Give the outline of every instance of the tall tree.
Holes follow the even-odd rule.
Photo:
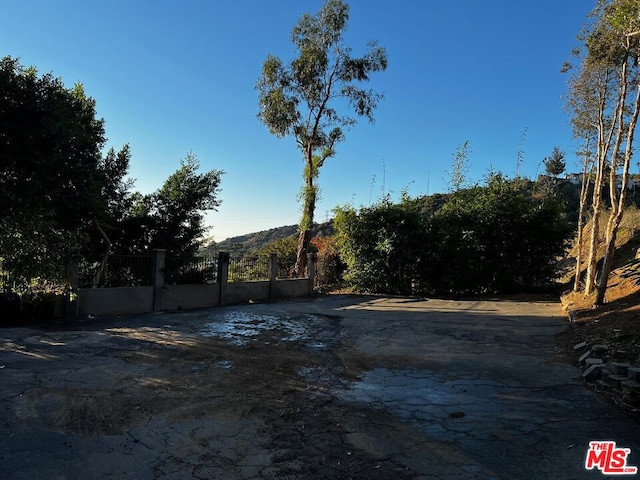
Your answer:
[[[385,49],[370,41],[366,53],[361,57],[352,57],[350,48],[344,45],[343,35],[346,30],[349,17],[349,6],[341,0],[328,0],[315,15],[304,14],[292,30],[291,39],[299,54],[287,65],[277,57],[269,55],[263,64],[261,75],[257,83],[259,94],[259,118],[271,133],[279,137],[293,136],[303,156],[304,166],[303,174],[304,184],[300,196],[303,204],[297,252],[296,270],[299,275],[304,275],[318,192],[317,180],[320,169],[327,159],[335,155],[335,145],[345,139],[344,129],[357,123],[354,115],[374,121],[373,113],[383,94],[362,88],[361,83],[369,81],[371,73],[385,70],[387,66],[387,57]],[[347,103],[354,114],[345,114],[341,111]]]
[[[86,96],[81,83],[69,88],[51,74],[39,75],[34,67],[24,68],[16,59],[5,57],[0,60],[0,169],[0,263],[15,274],[28,278],[38,276],[59,277],[67,249],[75,243],[100,208],[99,193],[100,175],[98,166],[101,158],[100,152],[105,142],[103,120],[97,119],[94,100]]]
[[[615,242],[626,204],[634,137],[640,111],[640,68],[638,68],[638,59],[640,51],[640,0],[620,0],[612,2],[604,8],[604,13],[601,19],[603,29],[606,33],[596,35],[600,38],[613,37],[602,42],[617,55],[611,55],[609,59],[619,65],[618,97],[613,107],[615,130],[609,175],[609,194],[611,201],[611,210],[606,227],[604,260],[594,305],[601,305],[604,300],[615,251]],[[607,46],[610,42],[614,43],[611,47]]]
[[[204,224],[204,211],[215,210],[220,204],[219,196],[221,177],[224,172],[219,170],[213,170],[203,173],[198,173],[199,163],[194,153],[189,152],[184,160],[180,160],[180,166],[164,183],[162,187],[153,194],[152,202],[153,204],[152,215],[154,226],[154,235],[150,242],[150,248],[166,248],[170,255],[167,260],[167,267],[170,274],[176,274],[178,269],[195,257],[207,228]]]
[[[588,70],[581,69],[580,73],[572,75],[569,81],[569,90],[565,107],[571,118],[574,137],[584,142],[584,148],[578,154],[582,159],[582,174],[578,216],[576,245],[577,249],[574,284],[574,292],[578,292],[581,288],[582,274],[585,250],[583,245],[585,232],[586,221],[589,208],[589,187],[594,179],[595,160],[597,156],[595,152],[600,142],[598,123],[595,119],[601,119],[597,112],[602,101],[606,97],[607,87],[606,74],[600,76],[594,71],[592,76]],[[597,231],[593,231],[589,243],[594,245],[594,250],[588,250],[591,254],[587,264],[592,273],[596,265],[595,246],[597,239]],[[601,202],[602,186],[594,189],[591,205],[595,204],[596,196]],[[593,212],[593,228],[599,221],[600,209]],[[571,71],[572,66],[568,61],[563,67],[563,72]],[[593,272],[590,277],[590,288],[593,288]],[[579,48],[573,53],[580,54]]]
[[[118,153],[112,147],[98,164],[99,178],[99,197],[101,205],[94,218],[96,232],[90,231],[90,238],[88,242],[86,255],[91,258],[95,257],[95,251],[104,245],[102,260],[94,278],[93,287],[100,285],[101,277],[111,252],[113,235],[121,234],[122,224],[127,212],[132,208],[134,195],[131,191],[134,180],[127,178],[131,156],[130,146],[126,143]]]
[[[594,170],[593,189],[591,203],[591,230],[588,244],[586,276],[584,286],[584,292],[587,296],[592,294],[596,285],[596,271],[598,260],[598,250],[600,239],[600,221],[603,209],[603,192],[606,176],[605,174],[609,166],[608,153],[610,151],[613,134],[613,123],[609,114],[608,109],[615,95],[616,71],[609,65],[591,61],[588,57],[583,59],[579,72],[573,76],[570,82],[570,95],[568,105],[573,116],[572,120],[574,131],[583,138],[589,140],[593,138],[594,150],[593,166]],[[589,34],[584,34],[578,38],[584,39]]]
[[[574,284],[573,291],[577,293],[580,289],[582,274],[582,269],[584,250],[583,246],[584,230],[586,222],[587,203],[589,188],[591,181],[593,166],[593,155],[592,155],[590,138],[586,135],[584,149],[578,153],[583,157],[581,184],[579,202],[579,206],[577,226],[576,248],[577,246]]]
[[[565,154],[558,146],[554,146],[552,153],[549,157],[545,157],[543,161],[547,174],[556,177],[564,172],[566,168]]]
[[[608,179],[611,210],[606,226],[603,264],[597,287],[595,306],[603,303],[615,250],[615,241],[625,205],[634,136],[640,110],[640,69],[638,65],[640,38],[640,0],[601,0],[591,14],[594,19],[581,37],[585,48],[577,77],[588,86],[589,94],[583,89],[576,89],[571,93],[596,99],[590,118],[597,132],[596,163],[596,178],[594,188],[594,215],[585,293],[590,294],[595,284],[595,265],[597,261],[597,241],[598,217],[602,202],[602,190]]]

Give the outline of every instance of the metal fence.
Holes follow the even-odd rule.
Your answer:
[[[81,262],[79,265],[80,269],[79,282],[81,287],[117,287],[144,286],[152,284],[152,255],[110,255],[107,260],[104,267],[101,272],[101,262]]]
[[[165,272],[165,280],[170,283],[179,284],[198,284],[213,283],[217,280],[218,272],[218,255],[214,256],[204,256],[196,258],[186,264],[179,267],[176,272]]]
[[[296,255],[290,256],[277,257],[277,266],[276,279],[290,279],[296,277],[295,269],[296,263]]]
[[[270,279],[270,259],[267,257],[231,257],[229,261],[229,266],[228,281],[231,282],[256,281],[264,281]]]
[[[78,282],[80,288],[101,287],[126,287],[153,285],[153,255],[110,255],[103,268],[100,261],[79,261],[78,266],[79,271]],[[183,265],[171,266],[171,256],[168,256],[163,273],[166,284],[201,284],[212,283],[218,281],[219,255],[198,257]],[[267,256],[258,256],[254,257],[230,257],[227,277],[229,282],[268,281],[271,277],[271,259]],[[340,274],[337,259],[321,257],[316,260],[315,268],[316,274],[316,285],[335,284]],[[296,256],[277,256],[275,278],[279,280],[296,278]],[[0,290],[11,288],[16,281],[9,273],[0,270]]]
[[[337,254],[329,254],[321,256],[317,256],[315,260],[315,274],[314,283],[316,287],[326,287],[339,285],[343,280],[343,274],[346,268],[346,266],[341,260]]]

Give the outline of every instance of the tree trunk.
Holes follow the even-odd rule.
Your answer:
[[[579,216],[577,231],[577,248],[576,261],[575,276],[573,290],[574,292],[578,292],[580,289],[581,269],[582,265],[582,250],[583,231],[584,227],[582,207],[581,205]]]
[[[601,213],[603,181],[604,176],[602,171],[604,168],[603,162],[599,162],[598,170],[594,187],[593,198],[593,206],[592,227],[589,245],[589,250],[587,264],[587,271],[584,294],[591,295],[595,287],[595,277],[598,259],[597,253],[599,241],[599,225]]]
[[[316,199],[316,188],[314,184],[314,180],[317,176],[318,172],[317,166],[315,165],[311,150],[307,150],[307,164],[304,171],[305,183],[302,194],[303,202],[303,208],[298,241],[295,272],[297,277],[301,278],[306,275],[307,265],[307,255],[312,234]]]
[[[594,182],[594,186],[592,206],[593,210],[592,223],[592,228],[589,247],[589,254],[587,266],[584,295],[592,295],[596,282],[596,271],[598,259],[599,233],[599,225],[602,207],[602,199],[605,180],[605,170],[608,164],[607,159],[607,154],[609,151],[616,124],[614,121],[608,128],[605,114],[606,100],[606,93],[605,91],[599,103],[598,112],[598,124],[597,128],[598,136],[596,150],[596,178]],[[616,106],[616,117],[618,117],[618,110],[619,106]]]
[[[109,238],[101,227],[98,221],[96,219],[95,222],[97,228],[105,240],[107,245],[104,253],[103,258],[94,278],[92,288],[98,288],[101,280],[102,275],[111,252],[110,250],[111,246],[111,242]]]
[[[300,278],[305,277],[307,269],[307,258],[308,248],[312,234],[312,230],[300,230],[298,241],[296,264],[295,270],[296,276]]]
[[[622,212],[620,211],[615,214],[612,213],[607,224],[606,243],[606,248],[603,263],[602,271],[600,275],[599,282],[597,287],[596,298],[594,302],[594,306],[598,306],[603,305],[607,287],[609,275],[611,271],[615,249],[615,242],[619,226],[621,222]]]
[[[580,281],[581,277],[583,249],[582,247],[584,223],[590,176],[589,171],[589,143],[587,139],[582,180],[581,187],[579,209],[577,231],[577,246],[576,263],[574,284],[573,291],[577,293],[580,289]]]
[[[594,306],[598,306],[603,304],[615,251],[615,242],[626,204],[627,188],[629,177],[630,163],[633,152],[634,135],[640,112],[640,86],[636,86],[633,112],[627,127],[626,135],[623,134],[623,115],[626,109],[625,100],[627,96],[627,63],[622,65],[621,84],[621,100],[618,107],[618,131],[611,162],[612,166],[610,178],[610,194],[612,207],[611,215],[607,224],[606,251]],[[616,171],[616,159],[624,139],[625,143],[625,150],[621,181],[620,195],[616,196],[616,182],[617,178]]]

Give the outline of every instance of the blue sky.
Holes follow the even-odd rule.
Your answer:
[[[146,193],[158,188],[190,150],[196,154],[203,170],[224,169],[220,211],[209,214],[210,232],[218,241],[231,236],[297,223],[301,211],[296,199],[301,186],[302,160],[292,139],[278,139],[270,135],[257,118],[257,81],[262,63],[270,52],[288,62],[296,54],[289,40],[291,29],[304,12],[316,13],[322,0],[157,1],[129,0],[3,0],[3,27],[0,31],[0,54],[20,58],[23,65],[35,65],[41,73],[51,72],[69,86],[79,81],[96,101],[99,116],[105,118],[109,148],[129,143],[132,150],[131,176],[136,179],[136,189]],[[363,53],[368,40],[376,40],[388,50],[388,70],[373,77],[369,86],[385,94],[372,125],[361,119],[320,172],[321,199],[316,209],[316,219],[323,222],[337,204],[369,205],[386,192],[397,198],[404,188],[413,196],[446,191],[447,173],[457,146],[470,141],[470,180],[480,181],[490,168],[514,176],[520,145],[524,160],[519,174],[533,177],[544,170],[540,161],[557,145],[566,152],[569,169],[576,170],[575,148],[568,117],[563,109],[567,78],[559,70],[577,42],[575,37],[596,0],[448,0],[352,0],[346,41],[356,54]]]

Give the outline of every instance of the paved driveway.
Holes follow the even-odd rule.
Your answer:
[[[543,301],[453,301],[330,295],[310,300],[96,320],[40,329],[17,328],[0,330],[0,477],[8,479],[197,478],[244,479],[263,478],[560,479],[609,478],[598,470],[585,471],[584,464],[590,440],[612,440],[631,450],[627,465],[640,466],[640,427],[583,386],[579,372],[566,355],[566,323],[557,304]]]

